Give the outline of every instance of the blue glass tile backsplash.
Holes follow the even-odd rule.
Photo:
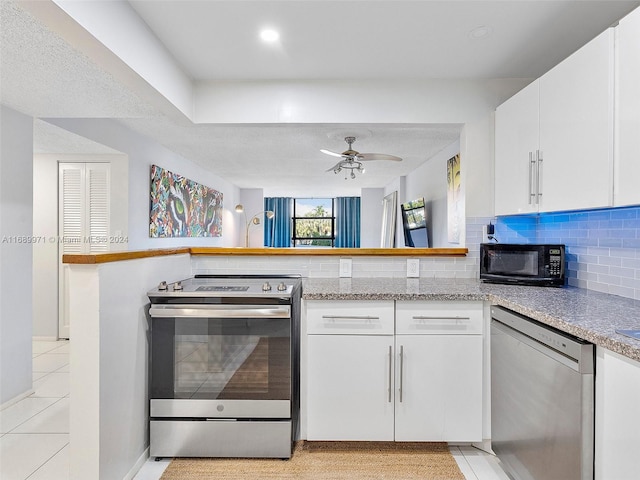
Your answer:
[[[630,207],[565,213],[504,217],[498,217],[496,221],[495,236],[502,243],[561,243],[566,244],[568,284],[575,286],[636,299],[640,299],[640,207]]]

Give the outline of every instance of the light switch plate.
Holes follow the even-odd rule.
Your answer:
[[[351,277],[352,275],[352,259],[350,258],[340,258],[339,265],[339,276],[342,277]]]
[[[415,258],[409,258],[411,259],[407,259],[407,276],[408,278],[419,277],[419,259]]]

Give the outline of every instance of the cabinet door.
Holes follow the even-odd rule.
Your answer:
[[[613,176],[613,29],[608,29],[540,78],[540,148],[542,160],[540,167],[540,211],[556,211],[610,206],[612,202]]]
[[[307,439],[315,440],[393,441],[394,425],[393,380],[393,336],[357,335],[308,335],[308,364]]]
[[[538,87],[538,81],[536,80],[501,105],[496,109],[495,126],[495,215],[502,215],[534,212],[538,209],[533,194],[535,179],[535,171],[531,162],[538,147],[539,140],[538,129],[539,94]]]
[[[617,81],[616,109],[617,150],[616,148],[614,195],[615,206],[640,204],[640,189],[638,185],[640,181],[640,7],[621,20],[617,28],[617,50],[616,75]]]
[[[396,335],[396,408],[395,441],[437,441],[470,442],[482,440],[482,335]]]
[[[597,347],[596,368],[597,373],[595,379],[596,385],[595,416],[596,420],[595,431],[595,480],[635,480],[639,477],[638,462],[638,452],[640,452],[640,415],[638,415],[638,406],[640,402],[640,363],[600,347]]]

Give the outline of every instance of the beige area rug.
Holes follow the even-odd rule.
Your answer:
[[[366,479],[405,480],[464,480],[464,477],[445,443],[346,442],[298,442],[291,460],[269,459],[238,459],[182,458],[174,459],[162,475],[161,480],[205,479],[228,480],[252,479],[287,480],[362,480]]]

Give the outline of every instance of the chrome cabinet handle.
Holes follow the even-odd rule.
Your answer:
[[[470,317],[466,316],[422,316],[419,315],[411,317],[415,320],[470,320]]]
[[[529,180],[528,184],[529,192],[529,197],[528,202],[530,206],[532,203],[532,198],[535,198],[535,193],[533,192],[533,188],[534,176],[533,176],[535,161],[533,158],[533,152],[529,151]]]
[[[388,390],[388,402],[391,403],[392,401],[392,363],[393,359],[392,352],[392,346],[389,346],[388,356],[389,358],[388,381],[389,379]]]
[[[400,384],[399,389],[399,400],[401,404],[403,400],[403,347],[401,344],[400,349],[400,367],[399,380]]]
[[[350,320],[348,319],[369,320],[377,320],[381,317],[373,316],[360,316],[356,315],[352,316],[342,315],[323,315],[322,318],[325,319],[333,319],[331,320],[341,319]]]
[[[542,180],[543,156],[541,150],[536,150],[537,168],[537,185],[536,189],[537,193],[537,199],[536,203],[539,204],[542,196]]]

